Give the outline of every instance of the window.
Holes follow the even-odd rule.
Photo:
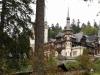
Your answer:
[[[66,51],[66,55],[67,57],[67,53]]]
[[[77,56],[77,51],[73,51],[73,56]]]

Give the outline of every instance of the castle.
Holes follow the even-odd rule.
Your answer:
[[[100,29],[99,27],[98,34],[99,35],[94,35],[90,36],[84,35],[83,32],[78,33],[74,34],[70,23],[69,10],[68,11],[68,15],[66,21],[66,26],[65,24],[64,32],[60,32],[56,35],[56,39],[55,39],[48,41],[48,29],[47,22],[45,22],[44,37],[44,43],[46,43],[50,45],[50,44],[55,47],[55,55],[56,57],[60,55],[66,58],[67,57],[75,57],[79,56],[83,54],[84,49],[88,49],[89,50],[89,54],[92,55],[96,55],[100,53],[100,49],[99,51],[100,47]],[[32,46],[34,50],[35,39],[33,40],[31,40],[31,48]],[[47,56],[49,55],[51,51],[48,51],[48,50],[43,53],[47,54]],[[33,32],[34,34],[34,31]]]
[[[69,9],[68,11],[68,15],[66,20],[66,24],[64,30],[64,32],[60,32],[56,35],[56,39],[52,41],[56,48],[55,54],[56,52],[55,56],[60,56],[58,55],[65,57],[65,58],[70,57],[77,57],[83,54],[83,53],[85,49],[88,50],[88,54],[92,55],[96,55],[100,54],[100,29],[99,27],[98,34],[99,35],[95,35],[87,36],[89,35],[84,35],[83,32],[81,32],[74,34],[72,28],[71,24],[70,24]]]
[[[60,31],[56,37],[56,42],[55,42],[57,49],[58,54],[60,54],[65,57],[76,57],[83,54],[83,51],[85,47],[82,46],[77,44],[77,43],[74,42],[80,42],[80,39],[79,38],[77,39],[78,34],[79,35],[81,39],[83,35],[81,33],[75,34],[74,35],[70,24],[69,9],[68,11],[68,15],[66,21],[66,25],[64,29],[64,31],[62,34]],[[76,40],[78,41],[75,41]],[[57,55],[57,54],[56,53],[56,55]]]

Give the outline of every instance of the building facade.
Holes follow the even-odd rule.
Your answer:
[[[59,33],[56,37],[56,43],[58,55],[60,54],[61,55],[65,57],[75,57],[79,56],[83,54],[83,51],[85,47],[78,45],[73,45],[74,41],[73,43],[74,36],[75,37],[73,33],[72,28],[70,24],[69,9],[68,11],[68,15],[66,21],[66,25],[64,29],[64,32],[63,33]],[[56,56],[57,56],[57,55],[56,54]]]

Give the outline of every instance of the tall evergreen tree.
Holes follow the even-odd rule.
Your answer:
[[[51,26],[52,31],[53,30],[55,30],[55,27],[53,23]]]
[[[95,27],[98,31],[98,25],[96,21],[94,19],[94,29]]]
[[[7,60],[7,61],[11,62],[9,61],[11,60],[8,60],[9,57],[10,59],[10,55],[12,58],[11,58],[12,60],[11,61],[16,60],[15,61],[17,62],[15,63],[13,63],[9,66],[8,67],[14,66],[17,63],[17,65],[20,61],[17,61],[21,58],[24,59],[24,54],[26,54],[26,56],[30,56],[29,55],[30,46],[29,37],[31,37],[32,34],[30,29],[29,26],[33,25],[31,24],[31,20],[30,16],[31,16],[33,11],[32,10],[30,7],[30,5],[32,2],[32,0],[2,0],[2,6],[1,15],[0,30],[0,48],[1,52],[3,48],[3,51],[1,56],[0,54],[1,57],[3,55],[4,57],[3,58],[7,59]],[[10,64],[8,62],[4,62],[6,63],[3,62],[3,63],[4,65],[3,64],[0,68],[2,69],[3,66],[4,68],[5,63],[6,64]],[[16,68],[20,66],[16,65],[17,66],[13,68]]]
[[[77,23],[78,27],[80,24],[80,20],[78,18]]]
[[[86,25],[84,22],[81,27],[81,29],[83,29],[87,26]]]
[[[49,40],[51,38],[55,38],[58,33],[61,32],[62,32],[62,28],[59,24],[58,22],[54,27],[54,25],[53,23],[51,27],[49,27],[49,33],[48,31]]]
[[[85,26],[81,27],[81,31],[86,35],[96,35],[97,33],[96,27],[95,29],[92,25],[91,27],[91,24],[88,20],[87,25],[83,25]]]
[[[71,24],[73,32],[76,33],[76,26],[74,18],[72,21],[72,24]]]
[[[72,24],[72,29],[74,33],[76,33],[80,32],[80,25],[79,27],[80,22],[78,18],[77,24],[75,24],[75,20],[73,19],[72,23],[71,26]]]
[[[36,3],[36,18],[35,31],[35,52],[34,53],[36,61],[35,59],[34,64],[34,70],[37,71],[37,75],[44,75],[44,53],[43,49],[44,39],[44,16],[45,4],[45,0],[37,0]],[[34,75],[34,74],[33,73],[33,75]]]
[[[77,25],[77,33],[80,32],[81,28],[80,27],[80,20],[78,18]]]
[[[88,26],[91,26],[91,24],[89,20],[87,23]]]

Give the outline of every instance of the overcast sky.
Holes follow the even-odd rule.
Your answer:
[[[81,23],[84,23],[82,22],[87,23],[87,21],[90,21],[93,25],[94,19],[95,19],[98,24],[100,20],[100,16],[97,16],[97,14],[100,10],[100,4],[98,4],[98,0],[94,0],[94,2],[88,3],[90,2],[85,2],[82,0],[46,0],[46,5],[45,9],[46,7],[45,14],[45,19],[48,23],[48,25],[55,24],[58,22],[60,25],[60,26],[64,27],[66,23],[66,20],[68,8],[69,8],[69,12],[70,12],[69,14],[72,22],[72,19],[75,19],[77,22],[77,18],[78,20],[79,18]]]

